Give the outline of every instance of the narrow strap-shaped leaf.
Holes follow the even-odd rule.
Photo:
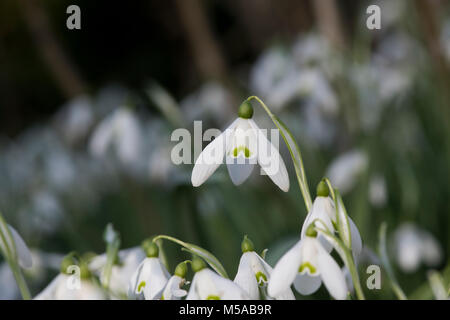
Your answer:
[[[229,278],[228,274],[222,265],[219,261],[213,254],[206,250],[196,245],[185,242],[170,236],[164,235],[159,235],[154,238],[153,241],[157,241],[159,239],[165,239],[176,243],[183,247],[188,251],[202,258],[220,275],[225,278]]]
[[[387,273],[391,283],[391,286],[398,299],[403,300],[408,300],[405,294],[399,285],[396,278],[389,261],[387,254],[386,243],[386,239],[387,225],[384,221],[380,226],[379,235],[379,242],[378,249],[381,261]]]

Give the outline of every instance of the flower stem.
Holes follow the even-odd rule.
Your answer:
[[[294,138],[292,134],[284,123],[273,114],[270,110],[260,98],[256,96],[250,96],[246,101],[251,101],[252,99],[257,100],[269,116],[279,130],[288,149],[290,153],[295,169],[297,179],[305,204],[307,211],[309,212],[312,205],[312,201],[306,177],[302,158],[300,149]],[[291,140],[294,147],[292,147],[288,140],[288,138]]]

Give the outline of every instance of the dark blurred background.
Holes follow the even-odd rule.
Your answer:
[[[242,237],[247,233],[260,251],[269,247],[268,260],[272,265],[297,237],[306,214],[286,147],[280,146],[291,177],[291,190],[285,195],[264,176],[254,175],[242,187],[233,186],[223,167],[202,188],[190,186],[190,165],[175,166],[170,160],[171,132],[181,126],[193,131],[193,120],[203,120],[203,128],[223,128],[232,120],[241,101],[253,93],[261,97],[292,130],[302,150],[311,192],[325,174],[341,190],[349,213],[359,227],[367,250],[360,267],[375,262],[380,222],[387,221],[391,257],[407,294],[420,299],[432,297],[426,282],[426,269],[437,268],[449,282],[448,254],[450,245],[449,191],[450,171],[450,25],[448,1],[430,0],[353,1],[349,0],[286,1],[264,0],[233,1],[229,0],[126,1],[4,0],[0,2],[0,210],[36,252],[66,253],[72,250],[104,252],[102,232],[109,221],[121,234],[123,248],[137,245],[148,236],[165,233],[202,246],[214,253],[233,277],[236,272]],[[81,30],[66,29],[67,7],[73,3],[81,7]],[[376,3],[381,9],[381,30],[368,30],[366,7]],[[176,246],[166,244],[172,266],[183,255]],[[274,126],[255,105],[255,117],[262,127]],[[36,279],[29,275],[37,292],[52,273],[43,273]],[[372,293],[373,297],[393,298],[388,287]],[[18,293],[4,289],[4,298]],[[316,296],[327,296],[322,289]]]

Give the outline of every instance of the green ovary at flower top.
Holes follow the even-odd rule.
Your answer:
[[[195,163],[192,173],[191,179],[193,186],[197,187],[203,184],[216,170],[225,158],[229,174],[232,181],[235,185],[240,185],[249,177],[253,170],[255,164],[259,164],[264,171],[281,190],[287,192],[290,186],[288,174],[284,162],[277,149],[267,138],[263,132],[252,119],[253,109],[249,101],[245,100],[241,105],[238,113],[239,117],[228,126],[225,131],[213,140],[200,154]]]

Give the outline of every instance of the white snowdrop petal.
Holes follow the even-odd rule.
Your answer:
[[[19,234],[12,226],[8,225],[7,225],[11,234],[14,244],[16,251],[18,262],[21,267],[26,269],[31,268],[32,264],[32,257],[31,253],[29,249],[22,238]],[[0,243],[0,246],[3,251],[4,247],[3,243]],[[12,249],[13,247],[11,243],[8,243],[8,246]],[[6,236],[8,236],[5,232]]]
[[[270,297],[275,297],[284,292],[290,287],[296,276],[298,272],[298,269],[301,263],[301,247],[302,243],[299,240],[289,251],[285,253],[275,266],[271,274],[268,287],[268,293]]]
[[[297,275],[294,281],[294,286],[295,288],[300,294],[305,295],[309,295],[315,292],[320,288],[322,281],[320,276],[319,275],[315,276],[312,276],[306,273],[304,274],[297,274]]]
[[[192,172],[191,181],[193,186],[197,187],[204,183],[216,170],[223,161],[230,138],[233,133],[233,130],[236,124],[238,119],[237,119],[223,132],[205,147],[205,148],[200,154],[196,161]]]
[[[350,227],[351,237],[351,244],[353,253],[357,256],[361,254],[362,248],[362,241],[361,236],[357,227],[353,220],[348,216],[349,223]]]
[[[247,159],[241,154],[236,158],[227,155],[226,159],[227,167],[230,177],[234,185],[238,186],[245,182],[251,174],[253,170],[254,166],[250,159]]]
[[[60,273],[53,279],[47,287],[33,298],[35,300],[54,300],[55,298],[55,291],[60,282],[64,280],[65,276],[64,275]]]
[[[258,159],[258,163],[266,174],[267,174],[278,187],[286,193],[289,189],[290,183],[289,178],[285,164],[282,158],[277,149],[267,138],[252,119],[249,119],[248,121],[250,125],[255,131],[257,135],[257,139],[258,145],[257,149],[258,151],[257,157]]]
[[[345,300],[348,292],[344,275],[341,269],[332,257],[322,248],[318,244],[318,252],[317,261],[321,276],[322,280],[324,284],[331,296],[338,300]]]
[[[238,269],[234,282],[242,288],[249,296],[253,300],[259,300],[259,291],[258,284],[256,280],[255,275],[251,267],[250,262],[250,252],[245,252],[241,257]]]
[[[168,281],[167,273],[165,272],[165,268],[162,264],[158,258],[146,258],[147,261],[144,265],[141,277],[146,283],[144,290],[144,296],[146,300],[152,300],[160,298],[165,287]]]
[[[197,272],[194,276],[190,286],[189,291],[186,297],[186,300],[199,300],[200,298],[197,291],[197,282],[198,274]]]

